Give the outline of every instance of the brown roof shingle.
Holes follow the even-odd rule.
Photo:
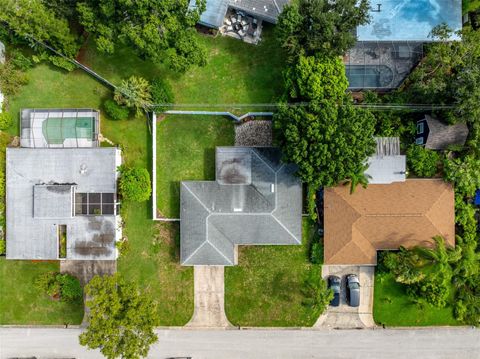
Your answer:
[[[400,246],[411,247],[416,245],[429,246],[433,244],[432,236],[440,235],[445,238],[447,245],[455,246],[454,201],[454,194],[452,186],[439,179],[410,179],[403,182],[388,184],[370,184],[366,189],[358,187],[354,194],[350,194],[349,186],[341,186],[325,189],[324,196],[324,227],[325,264],[333,264],[346,265],[357,264],[376,265],[376,250],[398,249]]]

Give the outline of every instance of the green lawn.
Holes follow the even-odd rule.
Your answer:
[[[218,116],[169,116],[157,124],[157,207],[160,216],[174,218],[179,218],[180,180],[215,180],[215,146],[230,146],[234,144],[234,125],[232,120]]]
[[[107,56],[99,56],[92,42],[88,43],[79,56],[79,60],[87,65],[114,83],[120,83],[121,79],[134,75],[142,76],[150,80],[155,77],[161,77],[165,79],[171,84],[175,97],[175,104],[235,104],[268,103],[281,93],[282,87],[281,71],[283,67],[283,60],[279,48],[272,35],[273,28],[267,26],[263,35],[264,40],[257,46],[244,43],[235,39],[220,36],[215,38],[201,35],[197,35],[207,49],[207,65],[203,67],[196,67],[184,74],[171,73],[164,65],[141,60],[128,49],[119,49],[115,55]],[[231,108],[219,108],[220,111],[235,110]]]
[[[41,291],[36,288],[34,284],[36,279],[40,274],[51,271],[59,271],[59,262],[7,261],[3,256],[0,260],[0,324],[30,324],[34,325],[65,324],[80,324],[83,317],[83,304],[74,304],[53,300]]]
[[[452,308],[448,306],[444,308],[438,308],[428,305],[421,307],[417,304],[413,303],[406,293],[404,286],[396,282],[392,274],[388,273],[377,273],[375,275],[374,302],[373,313],[375,322],[380,325],[383,324],[387,326],[429,326],[456,325],[460,324],[454,319]]]
[[[312,326],[317,319],[310,309],[302,304],[303,297],[301,290],[305,278],[312,266],[308,261],[307,255],[309,238],[313,235],[313,227],[306,218],[303,223],[303,241],[301,246],[239,246],[239,261],[238,266],[225,268],[225,307],[227,316],[232,324],[242,326]]]

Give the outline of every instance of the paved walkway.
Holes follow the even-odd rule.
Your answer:
[[[374,266],[334,266],[324,265],[322,268],[322,277],[326,280],[329,275],[334,275],[338,276],[342,279],[342,283],[340,303],[338,307],[329,306],[326,312],[315,323],[314,327],[339,328],[345,329],[348,328],[370,328],[375,326],[372,313],[373,313]],[[345,276],[349,274],[357,274],[359,278],[361,287],[360,292],[360,306],[356,308],[349,306],[346,301],[346,289]]]
[[[200,327],[219,328],[232,327],[225,315],[224,304],[224,266],[194,266],[194,314],[187,326],[192,327]]]

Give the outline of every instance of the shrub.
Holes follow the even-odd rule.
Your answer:
[[[104,109],[107,115],[113,120],[124,120],[128,118],[130,112],[128,108],[122,106],[117,104],[114,100],[111,99],[107,99],[103,104]]]
[[[57,272],[46,272],[37,277],[35,282],[35,286],[40,290],[50,296],[56,296],[60,294],[60,284],[57,279]]]
[[[444,160],[444,180],[454,183],[456,195],[457,194],[468,197],[474,197],[476,189],[480,188],[480,160],[471,155],[468,155],[463,158],[449,159],[448,158]]]
[[[61,274],[57,272],[47,272],[42,274],[36,279],[35,286],[40,290],[50,296],[55,297],[59,296],[62,301],[73,302],[78,300],[83,297],[83,292],[80,283],[78,279],[68,274]]]
[[[319,315],[323,313],[332,299],[333,297],[333,292],[327,288],[326,281],[322,279],[321,274],[321,268],[318,266],[314,266],[308,273],[304,281],[301,291],[304,297],[302,304],[312,309],[315,315]]]
[[[4,240],[0,240],[0,255],[4,255],[6,252],[6,241]]]
[[[120,256],[124,256],[125,255],[129,252],[130,248],[130,243],[129,245],[128,239],[124,238],[120,241],[116,242],[116,247],[118,251]]]
[[[14,66],[19,69],[23,71],[25,71],[32,67],[32,62],[31,58],[25,56],[21,51],[17,50],[12,50],[10,53],[10,60],[13,65]]]
[[[151,193],[151,186],[150,175],[147,169],[138,167],[129,168],[121,166],[120,171],[120,180],[119,185],[120,191],[124,199],[139,202],[147,201],[150,197]]]
[[[69,72],[70,72],[76,69],[76,65],[75,65],[66,59],[62,57],[58,56],[52,56],[54,55],[50,56],[49,55],[49,59],[52,64]]]
[[[0,115],[0,130],[5,130],[9,128],[13,123],[13,117],[10,113],[6,112],[1,112]]]
[[[60,295],[62,301],[71,302],[75,302],[80,300],[83,296],[83,292],[82,288],[78,279],[68,274],[59,274],[55,277],[60,286]]]
[[[170,104],[174,102],[174,97],[172,89],[169,83],[159,78],[157,78],[152,81],[151,86],[151,91],[152,99],[154,104]],[[168,108],[164,106],[159,106],[155,108],[159,111],[164,111]]]
[[[2,169],[1,171],[0,169],[0,199],[5,196],[5,174]],[[0,215],[4,212],[0,205]]]
[[[3,65],[0,64],[0,89],[4,95],[11,96],[17,94],[21,86],[25,85],[28,81],[27,75],[23,72],[15,68],[13,64],[9,60]]]
[[[437,172],[438,164],[440,160],[440,155],[436,152],[417,145],[411,145],[406,151],[408,167],[418,176],[421,177],[433,177]]]
[[[310,258],[310,262],[313,264],[322,264],[323,262],[323,252],[324,252],[322,244],[318,242],[314,242],[311,247]]]

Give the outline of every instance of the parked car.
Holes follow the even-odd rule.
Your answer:
[[[353,274],[349,274],[348,276],[347,274],[346,287],[346,298],[349,305],[353,307],[358,307],[360,303],[360,285],[359,280],[357,275]]]
[[[341,279],[340,277],[332,275],[328,277],[328,288],[332,290],[334,294],[334,296],[330,303],[331,306],[339,306],[340,302],[340,297]]]

